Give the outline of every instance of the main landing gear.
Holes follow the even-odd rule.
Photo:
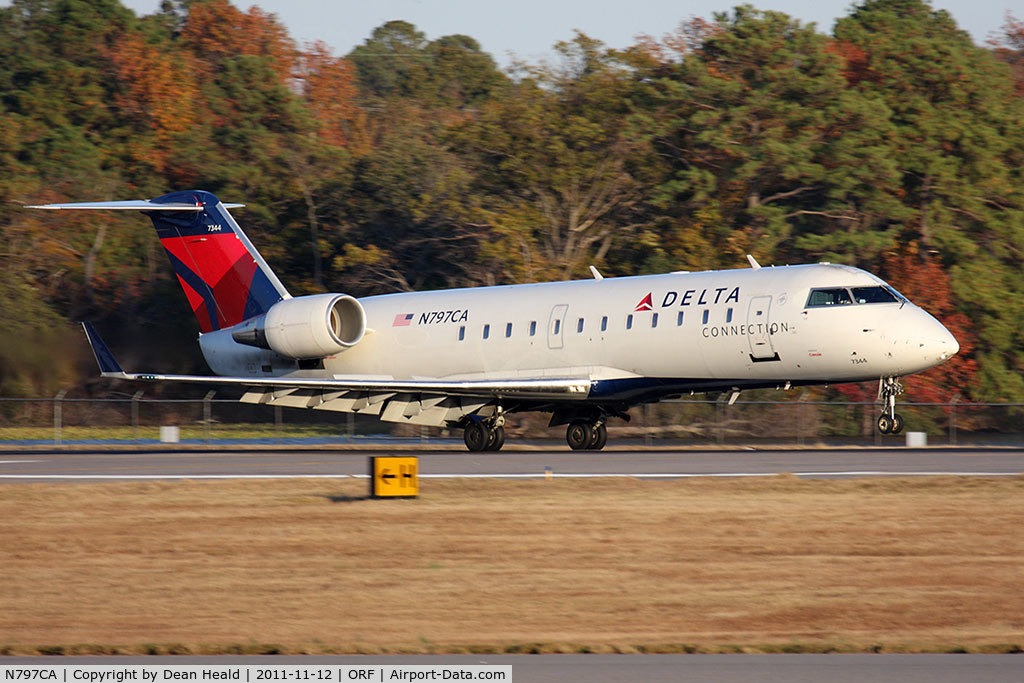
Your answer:
[[[879,431],[883,434],[897,434],[902,431],[904,424],[902,416],[895,412],[895,400],[897,395],[903,393],[903,387],[898,378],[892,377],[880,379],[879,398],[885,401],[885,406],[877,421]]]
[[[469,422],[464,429],[464,440],[468,450],[472,452],[497,451],[501,449],[505,441],[505,435],[503,427],[504,419],[500,415],[493,421],[480,420]]]
[[[603,421],[593,422],[577,421],[569,424],[566,433],[566,441],[572,450],[587,450],[598,451],[604,448],[607,442],[608,435],[606,426]]]

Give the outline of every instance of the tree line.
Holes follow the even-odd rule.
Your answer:
[[[95,371],[71,320],[99,321],[126,364],[156,370],[205,371],[193,343],[196,327],[153,231],[136,216],[27,212],[22,206],[45,202],[153,197],[175,189],[201,188],[247,205],[236,217],[294,295],[336,290],[358,296],[398,291],[586,277],[591,263],[608,276],[743,266],[748,252],[765,265],[826,261],[856,265],[880,275],[943,321],[962,343],[956,359],[908,383],[912,399],[1024,400],[1024,24],[1009,15],[1000,38],[978,47],[947,13],[921,0],[865,0],[837,22],[831,35],[782,13],[740,5],[706,20],[692,19],[617,51],[579,32],[554,46],[554,59],[500,68],[472,37],[456,34],[431,40],[406,21],[387,22],[344,57],[321,43],[299,46],[275,17],[257,8],[241,11],[226,0],[165,0],[157,13],[139,18],[117,0],[16,0],[0,14],[0,396],[41,395],[74,385],[88,390]],[[849,397],[870,397],[871,387],[844,389]]]

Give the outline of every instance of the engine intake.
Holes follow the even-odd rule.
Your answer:
[[[296,359],[322,358],[339,352],[358,343],[366,332],[366,316],[362,305],[353,297],[343,294],[322,294],[286,299],[274,304],[264,315],[242,323],[232,334],[232,338],[239,343],[272,350],[283,356]]]

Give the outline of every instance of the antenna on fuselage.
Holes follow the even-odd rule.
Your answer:
[[[757,261],[751,254],[747,254],[746,257],[750,265],[753,270],[757,270],[761,268],[761,265]]]
[[[589,268],[595,280],[599,281],[604,279],[604,277],[598,270],[594,265],[590,265]]]

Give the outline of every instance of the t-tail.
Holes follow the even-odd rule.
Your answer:
[[[212,193],[199,190],[173,192],[151,200],[49,204],[29,208],[58,209],[136,210],[150,217],[203,333],[228,328],[255,317],[266,314],[273,305],[290,295],[227,210],[243,204],[224,204]]]

